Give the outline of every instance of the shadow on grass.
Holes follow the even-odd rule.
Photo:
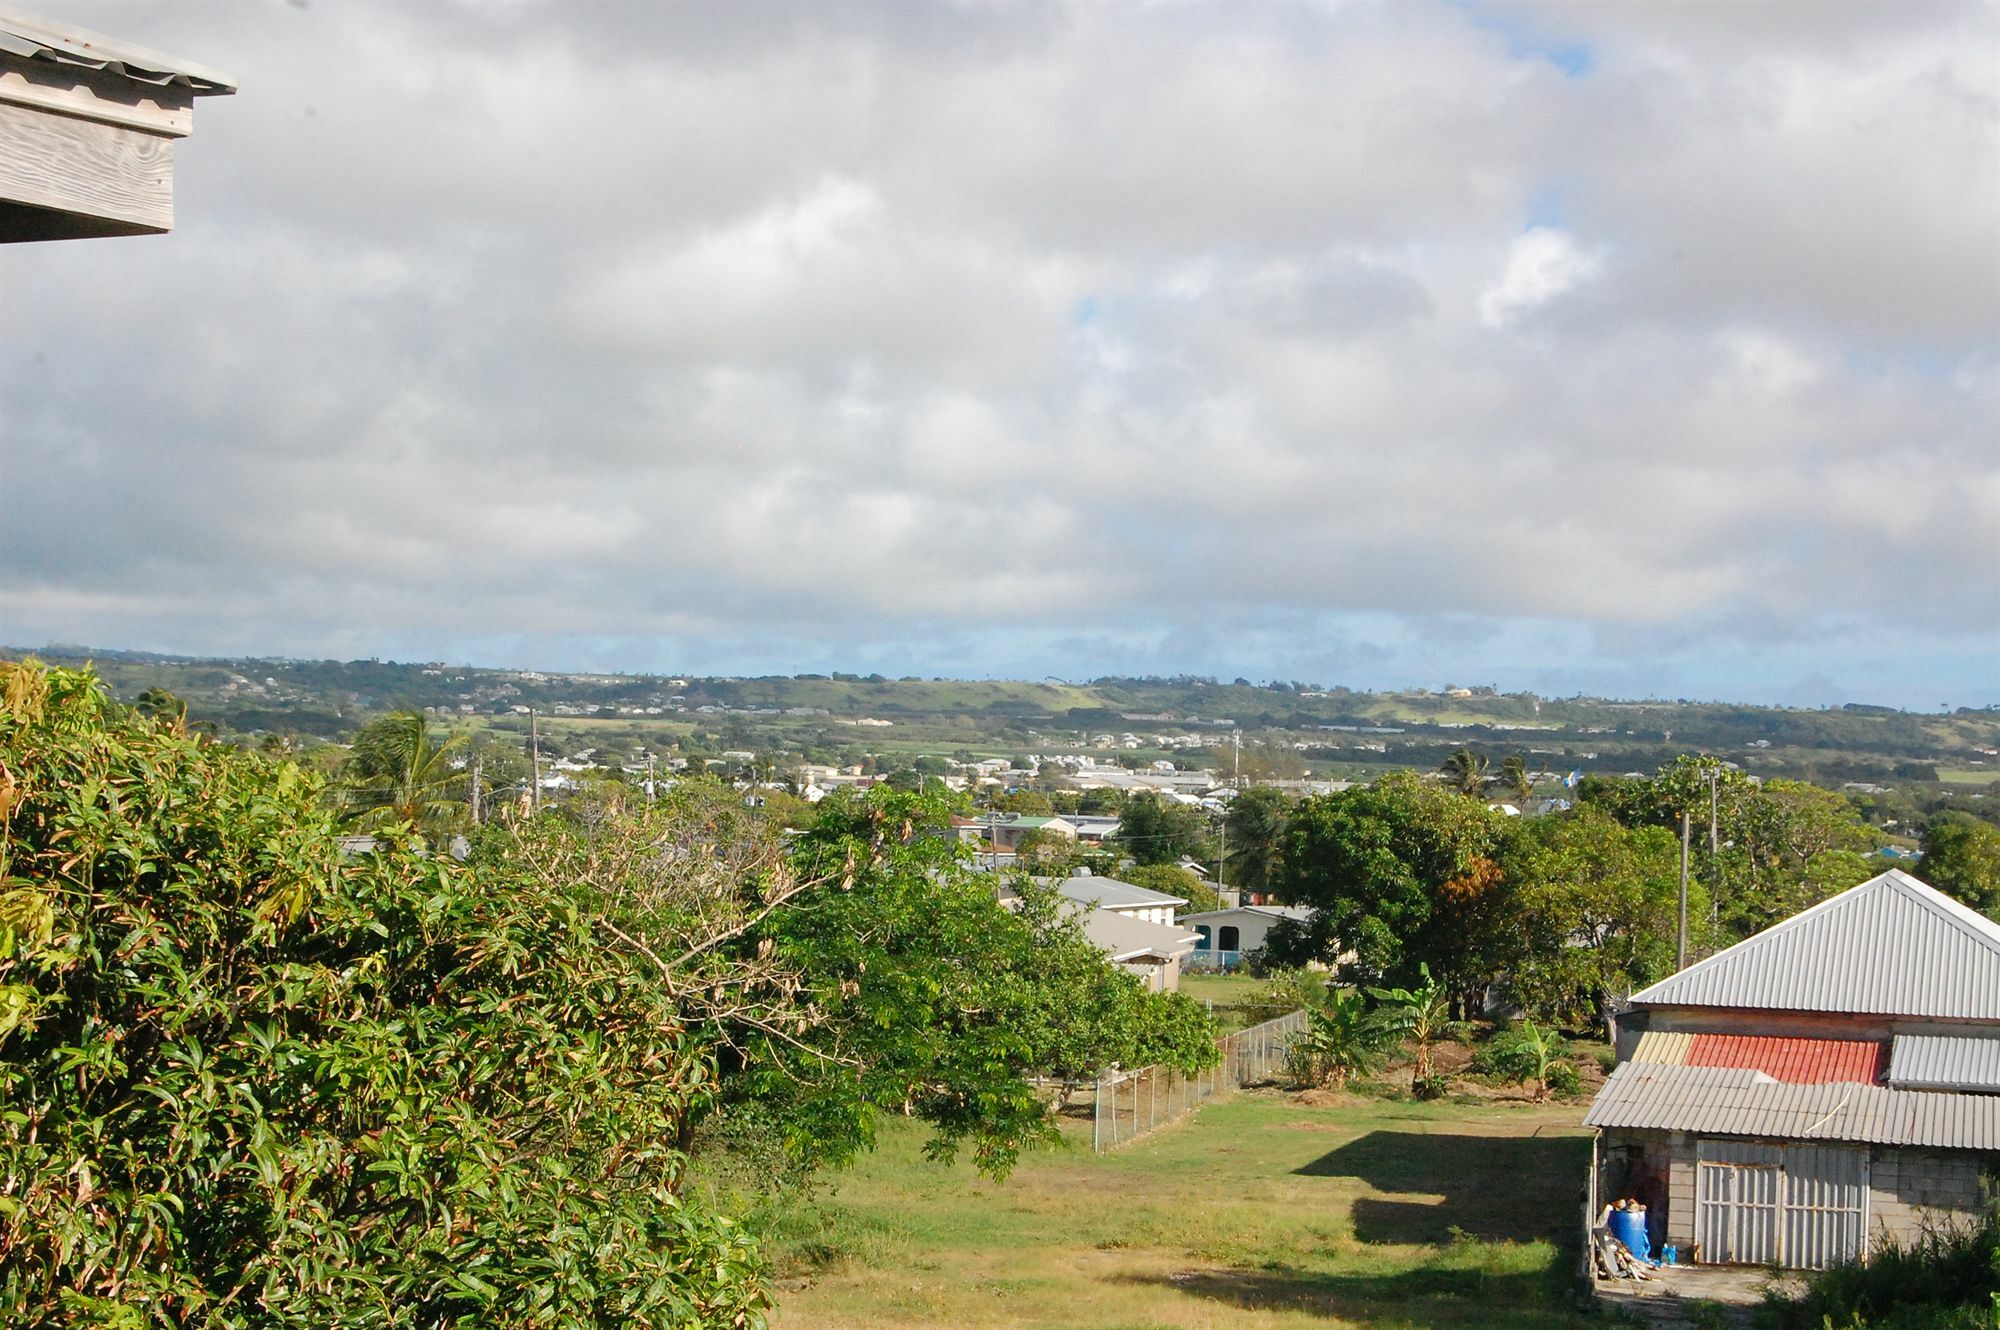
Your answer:
[[[1175,1288],[1188,1295],[1251,1311],[1290,1312],[1364,1324],[1379,1319],[1401,1326],[1445,1327],[1566,1325],[1573,1321],[1560,1297],[1560,1289],[1545,1272],[1490,1273],[1477,1270],[1424,1268],[1390,1275],[1348,1275],[1319,1273],[1283,1266],[1262,1270],[1210,1268],[1155,1275],[1122,1275],[1118,1282]]]
[[[1351,1215],[1357,1240],[1376,1244],[1424,1244],[1444,1242],[1457,1234],[1502,1241],[1571,1241],[1589,1156],[1589,1142],[1583,1138],[1483,1136],[1377,1130],[1345,1144],[1294,1170],[1298,1176],[1355,1177],[1377,1191],[1442,1198],[1405,1201],[1366,1197],[1354,1201]]]

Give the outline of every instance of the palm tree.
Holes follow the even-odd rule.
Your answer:
[[[165,688],[154,686],[140,692],[134,702],[135,709],[142,715],[175,727],[184,726],[187,708],[185,700]]]
[[[423,714],[416,712],[393,712],[371,723],[360,732],[342,769],[340,785],[350,801],[350,818],[358,825],[393,825],[436,826],[449,824],[462,809],[456,788],[465,776],[452,759],[468,738],[462,731],[436,741]]]
[[[1500,768],[1498,782],[1502,788],[1513,795],[1519,804],[1525,805],[1532,795],[1533,785],[1527,770],[1524,756],[1516,754],[1503,759]]]
[[[1477,797],[1483,792],[1488,782],[1488,760],[1485,755],[1468,748],[1463,748],[1452,752],[1440,768],[1459,792],[1470,797]]]

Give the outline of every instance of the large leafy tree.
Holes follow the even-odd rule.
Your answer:
[[[1392,772],[1373,785],[1301,800],[1287,821],[1277,892],[1284,899],[1315,911],[1308,924],[1274,929],[1267,951],[1276,964],[1342,960],[1351,976],[1361,980],[1410,979],[1426,963],[1461,1000],[1470,999],[1504,964],[1498,938],[1474,930],[1506,922],[1505,882],[1490,860],[1502,820],[1482,806],[1404,772]]]
[[[809,832],[788,840],[732,799],[701,789],[654,806],[621,788],[480,838],[469,862],[397,848],[347,860],[316,782],[294,766],[213,744],[115,707],[90,675],[0,666],[0,1241],[0,1318],[10,1324],[421,1327],[753,1326],[766,1304],[754,1242],[688,1179],[708,1125],[737,1123],[764,1134],[797,1169],[842,1161],[867,1144],[875,1111],[902,1108],[934,1124],[939,1154],[965,1143],[994,1172],[1052,1130],[1026,1073],[1062,1062],[1076,1014],[1100,998],[1135,1018],[1111,1025],[1131,1055],[1200,1061],[1206,1018],[1187,1002],[1154,1002],[1070,935],[1046,939],[958,863],[937,801],[885,792],[836,802]]]
[[[1626,827],[1596,806],[1586,804],[1569,813],[1513,821],[1499,857],[1514,888],[1512,903],[1522,929],[1522,953],[1510,978],[1522,1006],[1544,1019],[1579,1026],[1601,1018],[1615,1001],[1670,972],[1676,960],[1678,847],[1672,833],[1660,826]],[[1709,936],[1706,890],[1698,878],[1691,885],[1690,917],[1695,944],[1701,949]]]
[[[1964,812],[1946,811],[1932,818],[1923,830],[1921,875],[1927,882],[1994,918],[2000,919],[2000,828]]]
[[[1133,795],[1122,808],[1115,842],[1139,864],[1170,864],[1187,855],[1203,860],[1212,852],[1208,816],[1201,808],[1180,803],[1150,793]]]
[[[0,666],[0,1130],[0,1318],[10,1324],[419,1327],[744,1326],[762,1319],[756,1252],[742,1232],[685,1189],[679,1128],[717,1093],[712,1055],[696,1034],[708,985],[663,985],[562,880],[395,851],[346,862],[315,786],[294,767],[210,744],[115,708],[88,674]]]

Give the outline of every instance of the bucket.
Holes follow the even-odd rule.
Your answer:
[[[1609,1217],[1609,1227],[1612,1235],[1640,1259],[1650,1259],[1651,1252],[1646,1223],[1646,1212],[1642,1207],[1629,1210],[1612,1210]]]

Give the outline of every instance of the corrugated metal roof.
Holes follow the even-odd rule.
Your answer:
[[[1680,1067],[1629,1062],[1618,1067],[1596,1097],[1584,1121],[1589,1126],[1656,1129],[1793,1141],[1818,1140],[1990,1151],[2000,1150],[2000,1096],[1943,1093],[1854,1084],[1784,1085],[1758,1071],[1740,1068]]]
[[[1692,1033],[1655,1031],[1647,1031],[1641,1034],[1630,1059],[1634,1062],[1673,1066],[1684,1065],[1694,1037]]]
[[[1108,909],[1121,909],[1183,905],[1188,903],[1185,898],[1170,895],[1107,877],[1075,876],[1067,879],[1052,881],[1061,895],[1071,900]]]
[[[1855,1083],[1879,1084],[1887,1050],[1886,1042],[1872,1041],[1700,1033],[1694,1035],[1682,1062],[1688,1066],[1754,1069],[1786,1084]]]
[[[1158,925],[1112,911],[1096,909],[1083,914],[1083,930],[1089,939],[1115,961],[1150,955],[1166,957],[1184,954],[1191,950],[1200,937],[1192,931],[1175,926]]]
[[[237,87],[235,78],[199,64],[6,6],[0,6],[0,50],[20,58],[107,72],[154,86],[172,85],[186,87],[196,96],[233,94]]]
[[[1892,869],[1633,995],[1633,1005],[1676,1005],[1985,1020],[2000,1020],[2000,926],[1898,869]]]
[[[2000,1037],[1960,1035],[1898,1035],[1894,1040],[1888,1078],[1892,1087],[2000,1093]]]

